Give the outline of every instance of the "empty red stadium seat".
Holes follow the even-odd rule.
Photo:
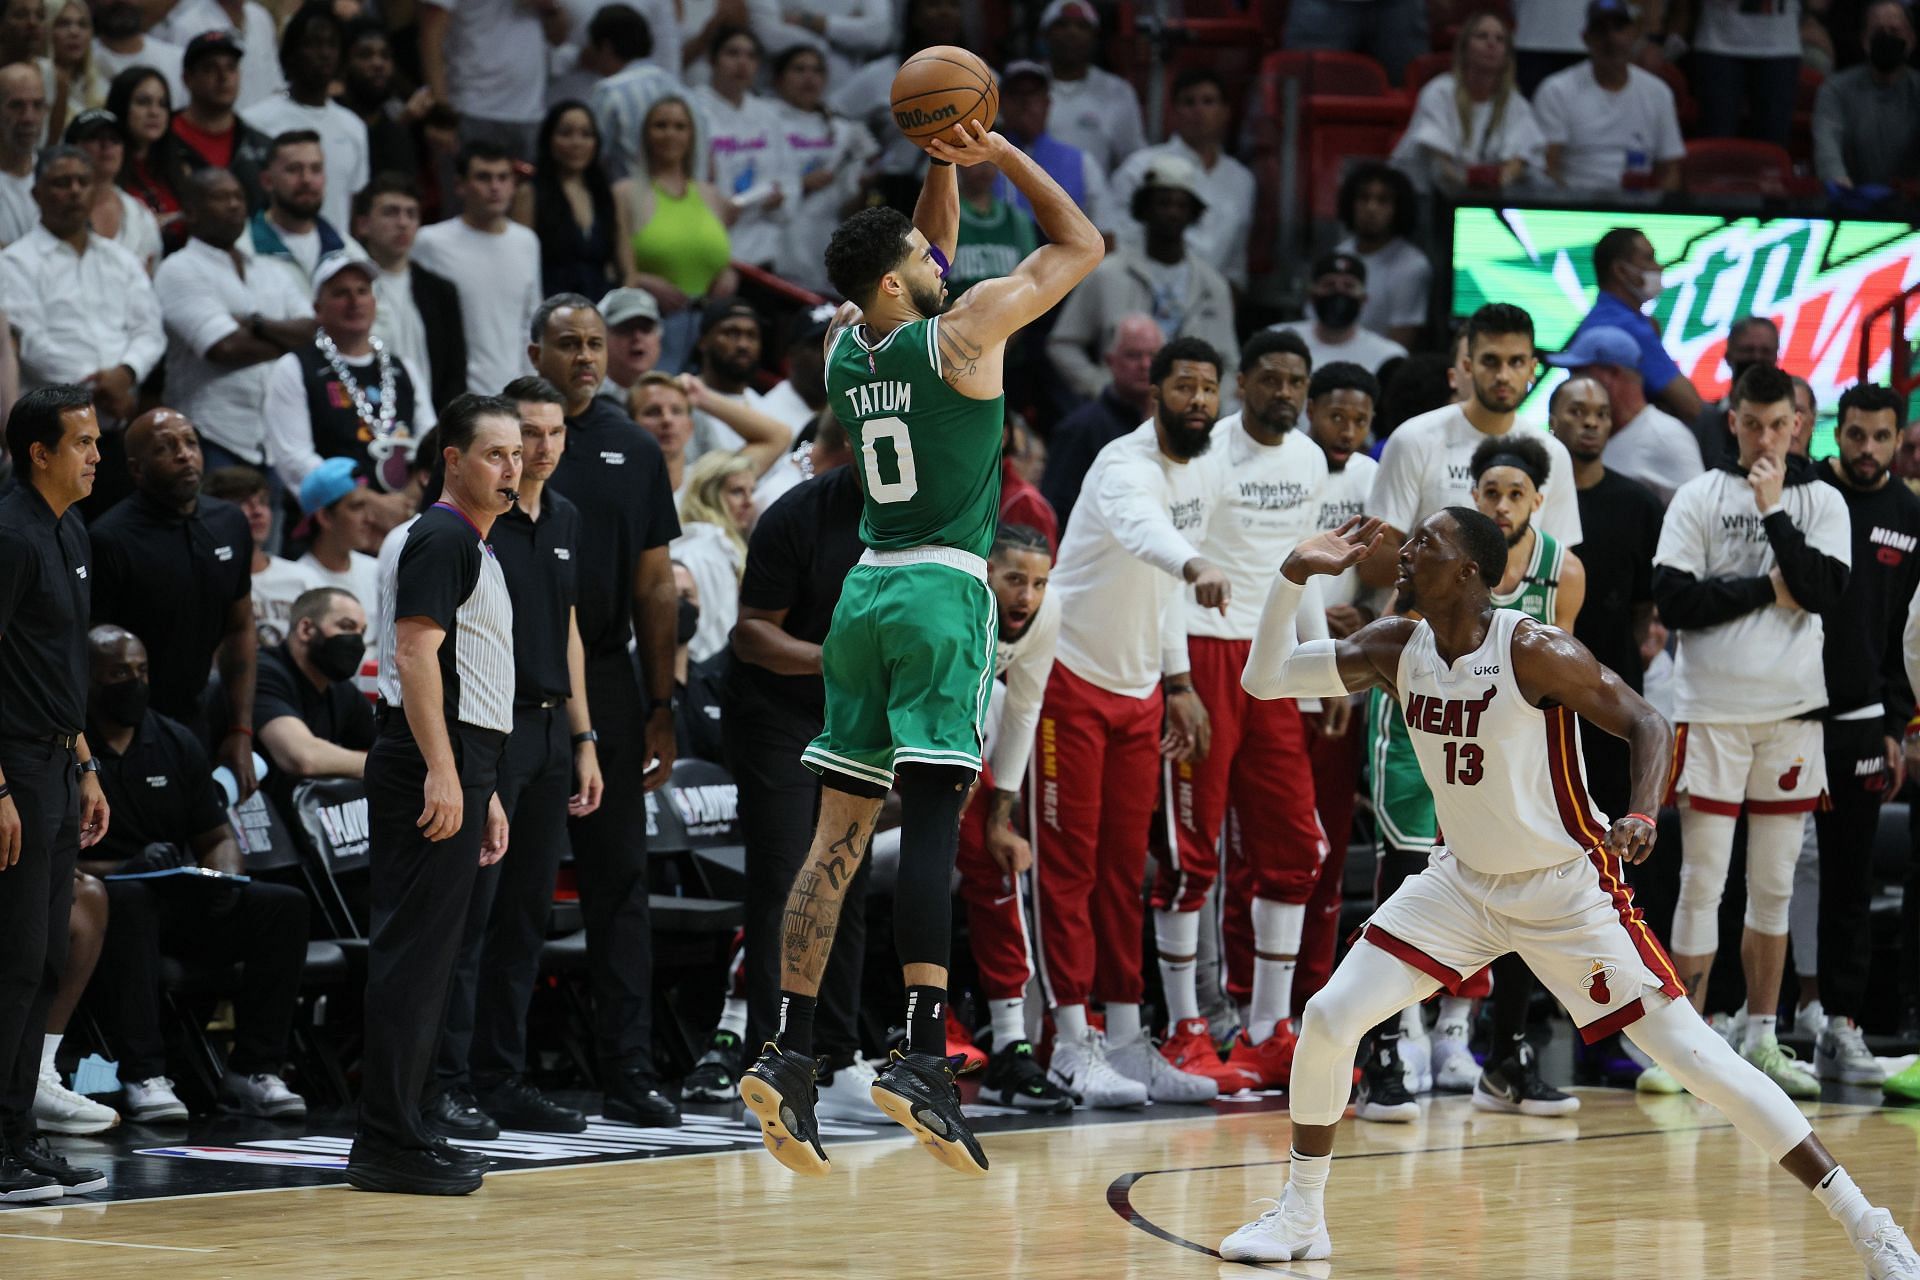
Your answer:
[[[1814,108],[1818,93],[1825,79],[1821,72],[1802,65],[1799,72],[1796,100],[1788,148],[1794,160],[1810,172],[1813,162],[1812,121]]]
[[[1410,101],[1417,100],[1419,94],[1426,84],[1441,74],[1450,73],[1453,67],[1453,54],[1449,51],[1422,54],[1414,58],[1407,66],[1405,77],[1405,90]]]
[[[1320,94],[1358,97],[1394,95],[1386,72],[1378,61],[1364,54],[1330,51],[1283,50],[1268,55],[1262,62],[1260,72],[1263,93],[1270,93],[1277,104],[1279,83],[1290,78],[1302,81],[1302,96]]]
[[[1697,194],[1785,195],[1793,179],[1791,158],[1786,150],[1772,143],[1743,139],[1697,139],[1688,142],[1683,167],[1685,190]]]

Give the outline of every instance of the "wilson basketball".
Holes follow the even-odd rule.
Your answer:
[[[934,46],[916,53],[902,64],[892,84],[891,103],[896,125],[906,137],[921,145],[965,122],[977,120],[990,129],[998,116],[999,90],[992,72],[978,56],[957,46]]]

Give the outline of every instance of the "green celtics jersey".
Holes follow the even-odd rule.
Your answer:
[[[875,340],[864,324],[839,330],[828,353],[825,376],[829,405],[850,436],[864,499],[860,535],[866,546],[882,552],[929,546],[953,547],[985,558],[991,549],[999,513],[1004,396],[985,401],[968,398],[949,387],[941,376],[937,342],[939,319],[910,322]]]
[[[1535,527],[1534,553],[1520,582],[1511,595],[1492,594],[1492,602],[1498,607],[1515,609],[1540,622],[1554,626],[1558,584],[1565,552],[1557,541]]]

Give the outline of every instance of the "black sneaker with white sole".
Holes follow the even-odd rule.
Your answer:
[[[740,1076],[744,1057],[744,1044],[739,1036],[730,1031],[715,1030],[706,1050],[682,1083],[681,1092],[683,1101],[716,1102],[731,1102],[739,1093]]]
[[[821,1177],[831,1171],[831,1164],[819,1141],[815,1106],[817,1095],[814,1060],[808,1056],[783,1050],[769,1041],[758,1060],[743,1074],[738,1093],[760,1126],[767,1150],[784,1166],[797,1173]]]
[[[1537,1061],[1532,1045],[1522,1039],[1511,1051],[1487,1062],[1476,1084],[1472,1100],[1474,1108],[1493,1112],[1539,1116],[1563,1116],[1580,1110],[1580,1100],[1546,1083],[1540,1075]]]
[[[1420,1106],[1405,1086],[1405,1071],[1396,1040],[1379,1042],[1363,1068],[1356,1095],[1356,1115],[1359,1120],[1380,1123],[1409,1123],[1419,1118]]]
[[[992,1053],[981,1084],[979,1095],[981,1101],[1047,1114],[1071,1112],[1075,1104],[1074,1098],[1049,1079],[1046,1070],[1038,1063],[1032,1043],[1021,1039]]]
[[[74,1166],[54,1152],[43,1136],[36,1135],[9,1143],[9,1155],[19,1166],[36,1174],[53,1179],[63,1195],[81,1195],[107,1188],[109,1181],[108,1176],[100,1170]]]
[[[56,1199],[66,1194],[65,1189],[55,1178],[35,1171],[19,1161],[4,1143],[0,1143],[0,1203],[24,1203]]]
[[[873,1100],[889,1118],[904,1127],[943,1164],[963,1173],[986,1174],[989,1161],[962,1114],[954,1078],[962,1059],[903,1052],[896,1049],[870,1089]]]

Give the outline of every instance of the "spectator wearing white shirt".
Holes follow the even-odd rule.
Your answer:
[[[1127,206],[1149,167],[1164,155],[1186,158],[1196,169],[1205,212],[1186,234],[1190,252],[1216,267],[1236,290],[1244,290],[1248,280],[1248,238],[1256,194],[1253,173],[1225,150],[1232,116],[1225,83],[1215,70],[1194,67],[1180,73],[1172,87],[1169,117],[1174,136],[1164,143],[1143,148],[1130,155],[1113,175],[1110,192],[1115,205]],[[1121,228],[1117,236],[1123,244],[1133,237],[1132,228]]]
[[[891,50],[895,36],[895,15],[892,0],[781,0],[778,23],[754,27],[770,60],[796,48],[810,48],[824,57],[828,75],[837,80],[849,76],[868,60]]]
[[[1681,136],[1672,91],[1664,81],[1630,62],[1641,35],[1639,22],[1626,0],[1591,0],[1583,33],[1590,59],[1547,78],[1535,95],[1534,108],[1546,144],[1547,175],[1569,193],[1594,196],[1624,192],[1679,191],[1685,147]]]
[[[237,179],[223,170],[206,169],[190,177],[183,192],[190,240],[164,261],[154,279],[167,335],[166,382],[168,401],[197,425],[209,467],[265,465],[267,381],[272,362],[312,340],[316,328],[311,303],[287,273],[248,257],[235,247],[246,226],[246,204]]]
[[[681,42],[678,75],[688,87],[706,85],[710,75],[710,52],[723,30],[737,27],[766,32],[779,24],[781,17],[781,0],[677,0]]]
[[[46,123],[46,88],[41,71],[32,63],[18,63],[0,67],[0,247],[25,237],[39,221],[39,211],[33,196],[35,159]]]
[[[424,374],[436,411],[466,391],[467,351],[460,297],[453,282],[409,260],[420,228],[420,199],[413,179],[403,173],[381,173],[354,198],[354,230],[377,269],[374,281],[375,314],[374,333],[388,349]]]
[[[527,371],[526,336],[540,298],[540,246],[534,233],[507,216],[515,191],[513,159],[501,144],[482,141],[464,145],[456,162],[461,215],[422,229],[415,240],[414,260],[453,282],[459,293],[467,346],[467,387],[476,394],[490,394]]]
[[[1085,152],[1105,174],[1146,145],[1139,94],[1125,78],[1092,64],[1099,37],[1099,14],[1089,0],[1053,0],[1042,13],[1039,27],[1050,55],[1051,103],[1046,126],[1048,134]]]
[[[750,91],[760,70],[761,52],[758,38],[749,30],[737,29],[721,32],[711,50],[712,82],[690,94],[707,130],[707,165],[714,188],[737,212],[729,228],[733,260],[768,267],[780,255],[793,182],[780,136],[780,118],[771,102]]]
[[[1352,252],[1333,252],[1314,261],[1308,302],[1312,318],[1270,327],[1298,333],[1308,345],[1314,368],[1336,361],[1352,362],[1375,374],[1389,360],[1406,356],[1406,347],[1363,327],[1359,320],[1369,298],[1367,265]]]
[[[67,127],[63,141],[87,152],[94,162],[95,180],[91,201],[90,224],[93,230],[132,252],[151,276],[162,253],[161,235],[157,220],[145,204],[117,184],[125,158],[125,136],[115,115],[103,109],[81,112]]]
[[[1796,102],[1802,53],[1800,0],[1771,0],[1759,5],[1746,0],[1693,0],[1690,6],[1697,13],[1690,78],[1699,109],[1698,134],[1703,137],[1748,136],[1784,147],[1788,142]],[[1743,109],[1750,126],[1743,130]]]
[[[301,291],[309,290],[320,262],[328,255],[345,250],[360,255],[363,251],[322,214],[327,185],[324,151],[319,134],[309,130],[281,134],[270,142],[261,181],[267,200],[266,207],[253,215],[241,249],[264,265],[287,272]]]
[[[1507,26],[1499,15],[1485,11],[1465,23],[1456,42],[1452,71],[1434,77],[1419,92],[1412,121],[1393,152],[1392,161],[1425,186],[1446,190],[1510,188],[1544,176],[1545,142],[1530,103],[1515,87],[1515,62]]]
[[[566,42],[552,50],[549,60],[547,99],[549,105],[570,99],[586,100],[596,83],[611,72],[600,69],[588,59],[587,48],[592,42],[591,28],[594,18],[615,6],[630,9],[642,22],[648,31],[647,52],[640,57],[679,84],[682,49],[676,0],[639,0],[618,6],[597,0],[560,0],[569,18]]]
[[[1641,349],[1633,336],[1622,329],[1601,325],[1581,330],[1567,350],[1547,358],[1547,363],[1598,383],[1609,395],[1613,425],[1601,457],[1606,468],[1645,485],[1666,507],[1676,490],[1705,470],[1698,443],[1691,429],[1647,400],[1641,370]]]
[[[277,46],[278,27],[274,16],[255,0],[180,0],[163,19],[152,28],[151,34],[183,48],[196,36],[211,30],[226,30],[235,36],[243,47],[256,50],[261,56],[242,60],[239,95],[236,104],[242,111],[287,87],[278,59],[264,55]]]
[[[144,17],[140,6],[131,0],[111,0],[94,11],[96,35],[94,62],[108,79],[133,66],[151,67],[165,77],[173,102],[185,101],[187,94],[182,72],[183,46],[144,31]]]
[[[351,196],[365,186],[371,175],[367,127],[360,117],[330,98],[329,91],[339,73],[344,47],[344,26],[326,0],[308,0],[288,22],[278,55],[289,82],[287,88],[245,110],[246,122],[270,137],[308,129],[320,136],[329,179],[322,215],[338,228],[349,225]]]
[[[547,61],[545,47],[563,43],[571,18],[560,0],[438,0],[422,5],[418,14],[421,72],[436,102],[457,111],[462,144],[484,140],[505,149],[510,158],[524,160],[532,157],[538,123],[546,108]],[[502,382],[487,387],[490,395]]]
[[[137,388],[164,355],[166,344],[158,301],[144,268],[131,253],[91,231],[88,224],[93,180],[92,159],[79,149],[62,145],[50,148],[41,155],[34,193],[42,221],[0,254],[0,309],[6,314],[18,348],[22,391],[58,383],[89,386],[102,427],[127,422],[134,416]]]
[[[356,462],[336,456],[310,472],[298,490],[303,519],[299,531],[310,538],[309,549],[296,563],[319,586],[345,590],[359,600],[364,592],[368,598],[379,600],[376,554],[385,534],[378,504]],[[369,646],[378,644],[378,610],[368,615],[366,634]]]
[[[586,27],[586,42],[579,55],[579,66],[599,77],[586,98],[600,131],[601,161],[608,178],[614,181],[630,176],[638,160],[643,123],[649,108],[660,99],[683,93],[678,73],[670,73],[648,58],[658,44],[657,32],[637,10],[625,4],[609,4],[597,10]]]
[[[778,260],[782,277],[823,295],[832,292],[824,267],[826,242],[842,220],[857,208],[865,189],[866,170],[879,155],[880,148],[864,125],[831,115],[822,104],[828,80],[827,62],[818,50],[798,45],[773,58],[774,105],[779,122],[778,139],[793,186],[787,202],[783,253]]]
[[[925,151],[895,128],[891,117],[890,88],[901,63],[900,54],[887,54],[866,63],[850,75],[831,78],[827,106],[836,115],[861,123],[879,140],[882,148],[879,170],[895,178],[910,176],[914,191],[919,190],[919,177],[928,163]],[[958,0],[906,0],[902,10],[902,37],[897,48],[908,52],[940,45],[976,46],[968,31],[969,10]]]
[[[1427,323],[1432,277],[1432,264],[1411,239],[1416,214],[1413,188],[1404,174],[1390,166],[1369,162],[1353,167],[1342,184],[1338,200],[1339,218],[1349,234],[1336,247],[1335,252],[1355,256],[1366,268],[1366,296],[1358,321],[1363,328],[1406,347],[1414,346]]]
[[[1112,237],[1117,221],[1106,170],[1081,149],[1053,136],[1046,127],[1051,107],[1051,74],[1043,65],[1032,61],[1010,62],[1001,78],[1001,114],[998,128],[1048,173],[1102,232]],[[1030,203],[1003,175],[996,193],[1030,217],[1034,214]]]

